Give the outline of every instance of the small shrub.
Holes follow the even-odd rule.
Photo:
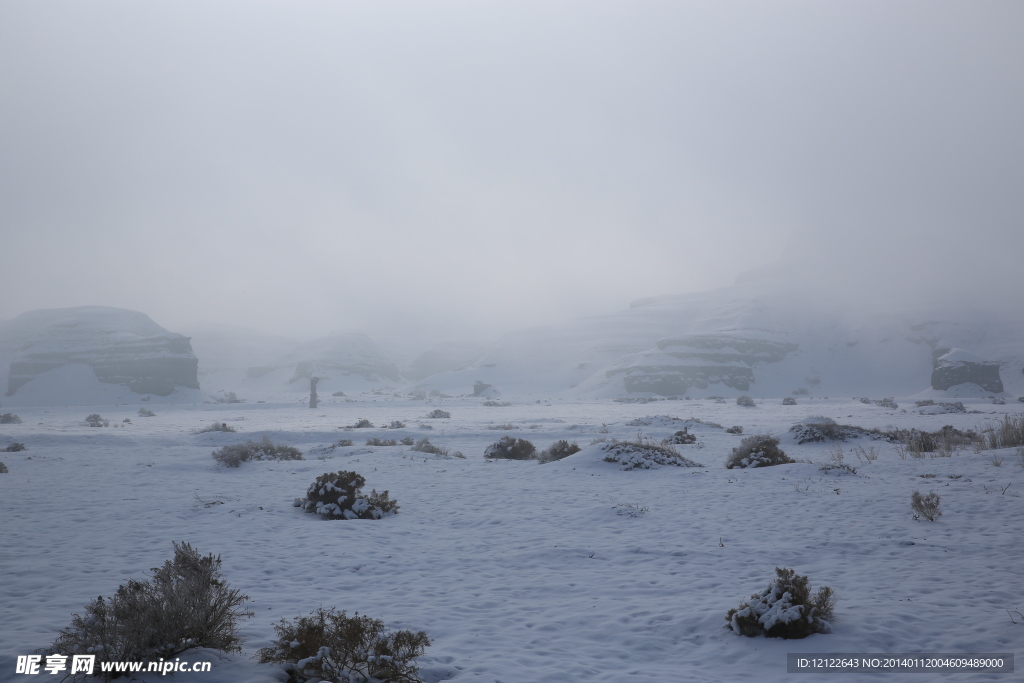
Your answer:
[[[349,447],[354,445],[352,439],[340,439],[335,445],[338,447]]]
[[[281,444],[273,444],[268,437],[264,437],[260,442],[250,441],[240,444],[228,445],[212,453],[212,457],[217,461],[229,467],[238,467],[241,462],[253,460],[302,460],[302,452],[297,448]]]
[[[140,407],[137,413],[139,417],[152,417],[157,415],[152,411],[143,407]]]
[[[492,430],[503,430],[508,431],[513,430],[517,428],[515,424],[509,423],[503,423],[505,424],[491,425],[487,426],[487,429]]]
[[[366,441],[366,445],[371,446],[394,446],[399,445],[397,441],[393,439],[387,439],[383,440],[378,438],[371,438]]]
[[[844,463],[845,455],[841,446],[837,444],[833,444],[828,450],[830,462],[820,468],[821,471],[831,475],[853,474],[857,474],[856,469]]]
[[[752,398],[748,396],[741,396],[736,399],[736,403],[738,406],[749,407],[755,407],[756,404]]]
[[[85,422],[87,426],[92,427],[104,427],[109,426],[109,421],[104,419],[98,414],[90,414],[85,418]]]
[[[788,406],[793,405],[797,405],[797,402],[795,398],[791,397],[785,397],[782,401],[782,405],[786,405]]]
[[[542,464],[559,460],[582,450],[575,441],[570,444],[567,440],[558,440],[546,449],[542,451],[538,454],[537,458]]]
[[[12,413],[4,413],[0,415],[0,424],[21,424],[22,422],[21,418],[17,415]]]
[[[361,418],[348,428],[352,429],[374,428],[373,423],[366,419]]]
[[[346,613],[320,607],[308,617],[298,617],[289,622],[283,619],[274,627],[278,638],[271,646],[258,650],[259,661],[263,663],[284,663],[290,675],[289,680],[303,682],[310,679],[339,682],[360,681],[381,681],[395,683],[415,683],[421,681],[415,661],[431,643],[424,631],[389,631],[382,621],[355,613],[351,618]]]
[[[0,462],[0,473],[8,473],[9,471],[6,465],[2,462]]]
[[[663,443],[672,444],[684,445],[689,444],[695,444],[697,440],[696,435],[688,432],[688,427],[684,427],[684,429],[676,432]]]
[[[410,450],[420,452],[444,456],[448,456],[448,449],[430,443],[429,439],[427,437],[423,437],[414,443]]]
[[[891,397],[887,397],[880,400],[876,402],[876,405],[893,410],[898,409],[898,405]]]
[[[1024,446],[1024,414],[1004,416],[988,435],[989,447],[994,449],[1001,448],[1008,448]]]
[[[3,452],[18,452],[22,451],[27,450],[24,444],[19,442],[13,442],[4,449],[3,448]]]
[[[396,514],[399,508],[397,501],[391,500],[386,490],[378,494],[374,489],[368,497],[360,492],[366,481],[360,474],[349,471],[340,471],[335,473],[326,473],[317,478],[308,488],[306,499],[295,499],[295,506],[300,507],[307,512],[318,514],[324,519],[380,519],[387,514]]]
[[[388,426],[389,429],[402,429],[406,427],[406,425],[404,422],[397,420],[392,420]]]
[[[743,432],[743,426],[733,426],[725,429],[726,433],[741,435]]]
[[[197,434],[213,432],[224,432],[235,433],[237,430],[232,426],[226,423],[216,423],[216,422],[196,430]]]
[[[1005,405],[1005,400],[1001,398],[997,397],[992,400],[992,404],[997,405]]]
[[[866,397],[862,397],[858,399],[862,404],[866,404],[870,405],[871,403],[871,399]]]
[[[536,458],[536,450],[533,444],[527,440],[504,435],[499,441],[492,444],[485,449],[484,458],[497,459],[524,460]]]
[[[916,406],[919,407],[933,406],[935,404],[934,400],[928,399],[920,400],[915,401]]]
[[[447,411],[439,409],[433,409],[426,417],[429,419],[447,419],[451,418],[451,414]]]
[[[198,647],[239,652],[241,640],[237,634],[237,621],[253,614],[241,606],[249,599],[238,590],[232,589],[221,577],[219,556],[202,556],[187,543],[174,543],[174,557],[159,568],[154,568],[149,580],[131,580],[119,587],[114,595],[107,600],[101,596],[87,605],[84,616],[73,615],[71,624],[61,632],[49,650],[62,654],[95,654],[97,672],[102,662],[170,658],[186,650]]]
[[[726,469],[736,468],[761,467],[785,464],[796,462],[778,447],[779,440],[769,435],[754,435],[744,439],[738,447],[733,448],[731,453],[726,462]]]
[[[834,592],[830,587],[821,587],[812,597],[807,576],[800,576],[792,569],[776,567],[776,576],[765,590],[752,595],[750,601],[730,610],[725,617],[729,627],[734,633],[751,637],[760,635],[788,639],[804,638],[814,633],[830,633],[836,599]]]
[[[230,391],[221,396],[214,397],[214,399],[217,403],[230,404],[240,403],[244,403],[244,399],[239,399],[234,391]]]
[[[482,405],[488,407],[506,407],[511,406],[511,402],[501,402],[492,400],[484,401]]]
[[[934,521],[942,514],[939,508],[940,500],[940,496],[934,492],[924,495],[915,490],[912,494],[911,506],[915,513],[915,518],[924,517],[930,521]]]
[[[638,435],[637,441],[613,441],[604,447],[606,454],[603,461],[618,463],[623,470],[650,469],[667,465],[686,467],[702,467],[704,466],[683,456],[670,446],[657,444]]]

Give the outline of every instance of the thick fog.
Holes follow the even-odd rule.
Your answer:
[[[1024,4],[1017,2],[857,2],[847,2],[115,2],[3,2],[0,11],[0,320],[37,308],[98,304],[141,310],[172,331],[210,320],[302,337],[350,328],[378,337],[487,338],[517,328],[625,308],[632,299],[728,286],[742,272],[786,261],[869,305],[880,297],[956,297],[971,302],[1015,301],[1024,281],[1020,261],[1024,248]]]

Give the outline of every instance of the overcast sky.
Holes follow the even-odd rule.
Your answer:
[[[212,320],[302,336],[355,328],[375,336],[490,337],[516,328],[624,308],[635,298],[727,286],[741,272],[782,259],[824,262],[836,281],[860,280],[915,291],[943,288],[1016,297],[1024,288],[1024,2],[941,2],[642,2],[41,2],[4,0],[0,10],[0,320],[37,308],[98,304],[142,310],[170,330]]]

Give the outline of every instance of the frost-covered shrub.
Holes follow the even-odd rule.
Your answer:
[[[273,444],[268,437],[264,437],[260,442],[250,441],[240,444],[228,445],[212,453],[212,457],[217,461],[229,467],[238,467],[241,462],[253,460],[302,460],[302,452],[297,448],[281,444]]]
[[[3,452],[18,452],[26,450],[25,444],[18,442],[13,442],[4,449],[3,448]]]
[[[858,399],[862,404],[871,404],[871,399],[866,397],[862,397]]]
[[[447,419],[451,418],[451,414],[447,411],[439,409],[433,409],[426,417],[429,419]]]
[[[414,445],[414,441],[413,437],[408,436],[402,438],[399,443],[406,446],[410,446]]]
[[[372,446],[394,446],[399,445],[397,441],[393,439],[387,439],[383,440],[375,437],[367,440],[365,445]]]
[[[310,513],[318,514],[324,519],[380,519],[387,514],[396,514],[399,508],[397,501],[390,500],[388,490],[378,493],[374,489],[368,497],[360,492],[366,481],[361,475],[350,471],[341,471],[334,473],[326,473],[317,478],[308,488],[306,499],[295,499],[295,505]]]
[[[570,443],[566,440],[558,440],[546,449],[542,451],[538,454],[537,459],[542,463],[547,463],[562,459],[582,450],[575,441]]]
[[[389,429],[402,429],[406,427],[405,423],[399,420],[392,420],[388,426]]]
[[[1024,446],[1024,414],[1002,416],[999,423],[986,433],[989,448],[1008,448]],[[948,431],[947,427],[943,427],[943,431]]]
[[[235,433],[236,429],[232,426],[226,423],[218,423],[214,422],[195,431],[195,433],[224,432]]]
[[[782,401],[782,405],[797,405],[797,402],[795,398],[791,397],[785,397]]]
[[[152,417],[157,415],[152,411],[143,407],[140,407],[138,411],[138,417]]]
[[[283,663],[290,676],[289,681],[319,680],[338,683],[377,681],[392,683],[416,683],[421,681],[414,659],[422,655],[431,642],[424,631],[389,631],[383,622],[357,613],[350,617],[346,613],[320,607],[308,617],[297,617],[290,622],[282,619],[275,627],[278,638],[271,646],[258,650],[259,661],[265,663]]]
[[[876,405],[886,408],[895,410],[899,407],[897,403],[891,397],[887,397],[880,400],[876,402]]]
[[[416,443],[409,450],[439,455],[446,455],[448,449],[432,444],[426,436],[414,442]]]
[[[104,427],[109,426],[109,421],[104,419],[98,414],[90,414],[85,418],[85,422],[87,426],[92,427]]]
[[[920,400],[915,401],[916,406],[919,407],[933,406],[935,404],[934,400],[928,399]]]
[[[997,405],[1005,405],[1005,400],[1001,398],[997,397],[992,400],[992,404]]]
[[[494,459],[528,460],[536,457],[536,450],[533,444],[527,440],[510,436],[504,436],[499,441],[492,444],[485,449],[484,457]]]
[[[244,403],[244,400],[238,398],[235,392],[230,391],[221,396],[214,397],[214,400],[218,403],[232,404],[237,403]]]
[[[340,439],[335,445],[339,447],[348,447],[353,446],[353,441],[350,439]]]
[[[652,469],[660,466],[669,465],[685,467],[702,467],[704,466],[683,456],[670,446],[657,444],[639,437],[637,441],[612,441],[603,447],[605,454],[604,461],[618,463],[623,470],[646,469]]]
[[[12,413],[4,413],[0,415],[0,424],[21,424],[22,422],[21,418],[17,415]]]
[[[726,462],[726,468],[747,468],[771,466],[796,462],[786,455],[778,446],[780,440],[769,435],[754,435],[744,439],[738,447],[733,448],[731,453]]]
[[[837,424],[833,419],[821,416],[807,418],[803,423],[792,426],[789,431],[793,434],[798,444],[802,444],[810,442],[839,441],[844,441],[851,438],[868,437],[878,439],[897,440],[893,434],[880,432],[876,430],[869,430],[856,426]]]
[[[361,418],[348,428],[352,429],[371,428],[374,427],[373,423],[366,419]]]
[[[725,429],[726,433],[741,435],[743,432],[743,427],[737,425]]]
[[[9,471],[5,464],[2,462],[0,462],[0,473],[8,473]]]
[[[170,658],[186,650],[199,647],[227,651],[239,651],[238,621],[253,614],[241,606],[249,599],[239,591],[231,588],[221,577],[219,556],[202,556],[187,543],[174,543],[174,557],[159,568],[154,568],[149,580],[128,580],[109,598],[99,597],[85,606],[85,615],[74,614],[70,625],[61,631],[49,651],[65,655],[96,654],[96,671],[103,662]]]
[[[751,397],[747,396],[741,396],[736,399],[736,403],[738,406],[749,407],[755,407],[755,402]]]
[[[942,514],[939,508],[940,496],[934,492],[924,495],[915,490],[912,494],[911,505],[917,517],[924,517],[930,521],[934,521]]]
[[[697,440],[696,434],[689,433],[687,426],[682,430],[676,431],[672,436],[666,439],[664,443],[671,444],[677,444],[681,445],[690,444],[695,444]]]
[[[492,400],[484,401],[482,405],[488,407],[506,407],[511,406],[511,402],[503,402]]]
[[[821,587],[812,597],[808,577],[796,575],[795,569],[777,568],[775,577],[766,589],[752,595],[750,601],[742,603],[738,608],[730,609],[726,616],[729,627],[734,633],[751,637],[760,635],[789,639],[804,638],[814,633],[829,633],[834,616],[835,594],[830,587]]]

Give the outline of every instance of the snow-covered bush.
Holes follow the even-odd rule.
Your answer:
[[[1001,418],[999,424],[986,433],[988,447],[993,448],[1007,448],[1024,446],[1024,413],[1015,415],[1006,415]],[[947,426],[942,430],[948,432]]]
[[[405,423],[399,420],[394,420],[390,422],[387,428],[392,429],[402,429],[406,427]]]
[[[0,462],[0,473],[8,473],[9,471],[5,464],[2,462]]]
[[[558,440],[538,454],[537,459],[542,463],[547,463],[562,459],[582,450],[575,441],[570,443],[566,440]]]
[[[754,435],[744,439],[738,447],[733,448],[731,453],[726,462],[726,468],[745,468],[762,467],[792,463],[795,462],[778,447],[779,440],[769,435]]]
[[[353,429],[372,428],[374,427],[373,423],[366,419],[360,418],[353,424],[346,428]]]
[[[724,429],[727,433],[741,435],[743,432],[743,427],[738,425]]]
[[[494,459],[528,460],[536,457],[536,450],[533,444],[527,440],[510,436],[504,436],[497,442],[490,445],[485,449],[484,457]]]
[[[18,452],[26,450],[25,444],[18,442],[13,442],[4,449],[3,448],[3,452]]]
[[[895,440],[893,435],[880,432],[876,430],[868,430],[857,426],[838,424],[833,419],[822,416],[815,416],[805,419],[802,423],[792,426],[790,430],[799,445],[810,442],[839,441],[866,436],[873,438],[886,438],[890,440]]]
[[[741,396],[736,399],[736,403],[738,406],[749,407],[755,407],[756,404],[752,398],[748,396]]]
[[[412,436],[406,436],[401,439],[399,443],[406,446],[410,446],[414,445],[415,441]]]
[[[157,415],[152,411],[143,407],[140,407],[138,411],[138,417],[152,417]]]
[[[349,618],[346,613],[321,607],[307,617],[297,617],[290,622],[283,619],[274,627],[278,638],[271,646],[258,650],[259,661],[265,663],[283,663],[289,674],[289,681],[318,680],[339,683],[375,681],[394,683],[415,683],[421,681],[415,661],[431,643],[425,631],[389,631],[381,620],[355,614]]]
[[[234,404],[235,403],[245,403],[244,399],[239,399],[234,391],[230,391],[225,393],[221,396],[214,397],[214,400],[218,403]]]
[[[90,414],[85,418],[85,422],[87,426],[92,427],[104,427],[109,426],[109,421],[104,419],[98,414]]]
[[[387,439],[383,440],[375,437],[367,440],[365,445],[372,446],[394,446],[399,445],[397,441],[393,439]]]
[[[796,575],[796,570],[776,567],[776,576],[765,590],[752,595],[750,601],[742,603],[738,608],[730,609],[726,616],[728,626],[734,633],[751,637],[761,635],[789,639],[804,638],[814,633],[829,633],[834,616],[835,594],[830,587],[821,587],[812,597],[808,577]]]
[[[260,442],[250,441],[240,444],[228,445],[212,453],[212,457],[217,461],[229,467],[238,467],[241,462],[253,460],[302,460],[302,452],[297,448],[281,444],[273,444],[268,437],[264,437]]]
[[[877,406],[895,410],[899,407],[897,403],[891,397],[887,397],[875,402]]]
[[[934,492],[924,495],[915,490],[912,494],[911,506],[916,514],[915,517],[924,517],[930,521],[934,521],[942,514],[939,508],[940,496]]]
[[[21,418],[17,415],[12,413],[4,413],[0,415],[0,424],[21,424],[22,422]]]
[[[640,437],[637,441],[612,441],[603,446],[605,453],[604,461],[618,463],[623,470],[644,469],[652,469],[660,466],[669,465],[685,467],[702,467],[704,466],[683,456],[670,446],[658,444]]]
[[[444,446],[431,443],[429,438],[425,436],[416,442],[410,450],[419,453],[427,453],[444,458],[463,458],[467,457],[457,451],[453,451]]]
[[[239,651],[238,621],[253,614],[241,606],[249,599],[239,591],[231,588],[221,577],[219,556],[202,556],[187,543],[174,542],[174,558],[153,569],[149,580],[130,580],[120,586],[111,598],[98,597],[86,606],[84,615],[73,615],[70,625],[62,630],[50,648],[50,652],[64,654],[95,654],[97,672],[102,662],[170,658],[191,648],[201,647],[225,651]]]
[[[295,499],[295,505],[310,513],[318,514],[324,519],[380,519],[387,514],[396,514],[399,508],[397,501],[390,500],[387,489],[378,494],[374,489],[368,497],[360,492],[366,481],[361,475],[350,471],[341,471],[334,473],[326,473],[317,478],[308,488],[306,499]]]
[[[236,429],[232,426],[226,423],[216,423],[216,422],[196,430],[196,434],[214,432],[224,432],[235,433]]]
[[[793,405],[797,405],[797,402],[795,398],[791,397],[785,397],[782,401],[782,405],[786,405],[788,406]]]
[[[439,409],[433,409],[426,417],[429,419],[447,419],[451,418],[451,414],[447,411]]]
[[[350,439],[340,439],[335,445],[338,447],[348,447],[353,446],[353,441]]]
[[[695,444],[697,440],[696,435],[688,432],[688,427],[684,427],[684,429],[677,431],[670,437],[663,442],[667,444],[677,444],[681,445],[690,444]]]

